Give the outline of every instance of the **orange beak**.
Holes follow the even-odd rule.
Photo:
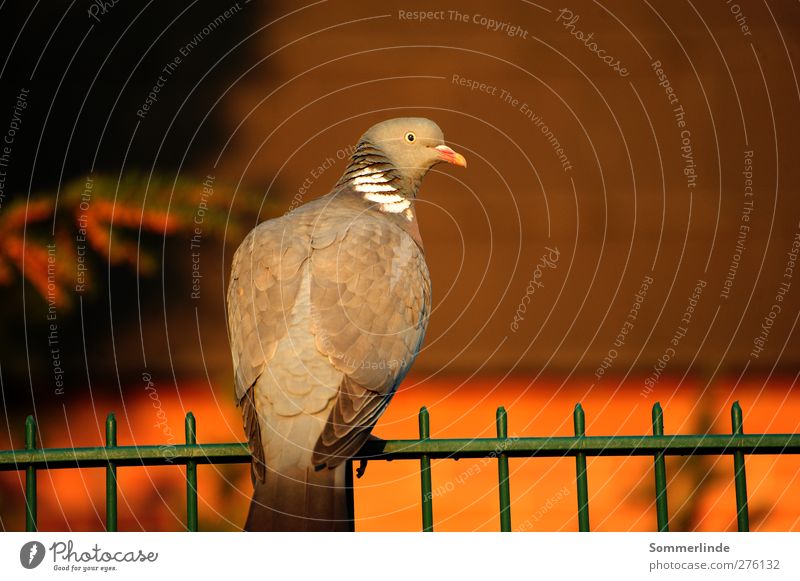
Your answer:
[[[457,153],[449,147],[445,145],[440,145],[434,148],[439,152],[439,160],[455,165],[463,167],[467,167],[467,162],[463,155]]]

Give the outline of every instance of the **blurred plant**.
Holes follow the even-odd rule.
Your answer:
[[[66,292],[80,278],[87,289],[92,287],[92,268],[87,256],[89,248],[110,265],[128,264],[141,275],[151,275],[157,270],[158,258],[142,244],[142,235],[172,236],[184,234],[194,235],[199,228],[203,237],[221,238],[227,235],[238,240],[246,223],[250,227],[260,207],[260,199],[227,185],[214,182],[213,178],[176,180],[163,176],[129,175],[120,180],[105,176],[90,176],[67,183],[58,197],[51,193],[39,193],[27,198],[18,195],[5,205],[0,218],[0,286],[10,286],[15,280],[15,268],[48,301],[61,305],[70,304],[70,293]]]

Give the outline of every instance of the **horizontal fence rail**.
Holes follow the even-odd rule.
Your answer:
[[[510,481],[508,459],[524,457],[576,457],[577,518],[579,531],[590,531],[586,457],[594,456],[652,456],[654,461],[655,502],[658,530],[666,532],[669,528],[665,456],[714,455],[732,455],[738,531],[749,531],[745,462],[745,455],[800,454],[800,434],[744,434],[742,411],[737,401],[731,408],[732,434],[664,435],[664,413],[657,402],[652,408],[653,434],[640,436],[587,436],[585,432],[585,414],[580,404],[576,404],[573,416],[575,436],[508,438],[508,416],[504,408],[498,408],[496,416],[497,438],[440,439],[430,438],[430,416],[425,406],[419,411],[419,440],[369,441],[354,460],[362,463],[379,460],[418,460],[420,464],[422,531],[434,531],[431,459],[496,458],[498,463],[499,524],[501,531],[511,531]],[[106,420],[106,446],[62,449],[36,447],[36,424],[33,416],[28,416],[25,425],[25,450],[0,450],[0,471],[26,471],[26,531],[37,531],[37,471],[67,468],[106,468],[106,531],[117,531],[117,471],[119,467],[185,465],[186,489],[186,530],[198,531],[197,465],[203,464],[250,463],[251,457],[246,443],[212,444],[196,443],[196,420],[190,411],[185,418],[185,445],[117,446],[117,421],[112,413]],[[352,474],[353,461],[349,461],[348,474]]]

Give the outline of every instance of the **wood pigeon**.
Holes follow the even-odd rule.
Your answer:
[[[424,337],[431,308],[431,284],[415,212],[415,199],[422,179],[435,163],[444,162],[466,167],[466,160],[444,143],[442,131],[434,122],[423,118],[396,118],[374,125],[360,139],[340,180],[331,192],[284,215],[259,224],[246,237],[234,255],[227,300],[229,334],[235,373],[235,386],[253,459],[254,494],[245,526],[245,530],[300,531],[352,530],[345,480],[346,461],[358,453],[416,357]]]

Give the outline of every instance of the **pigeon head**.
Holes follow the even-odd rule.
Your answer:
[[[436,163],[443,162],[466,167],[466,159],[444,143],[443,133],[437,124],[426,118],[396,118],[376,124],[363,134],[352,156],[340,184],[349,185],[352,189],[365,195],[369,201],[380,199],[414,198],[424,176]]]
[[[383,151],[396,168],[405,173],[425,173],[434,165],[440,162],[446,162],[466,167],[466,159],[461,155],[456,153],[444,143],[443,133],[435,122],[424,118],[396,118],[376,124],[362,136],[361,141],[366,141]]]

